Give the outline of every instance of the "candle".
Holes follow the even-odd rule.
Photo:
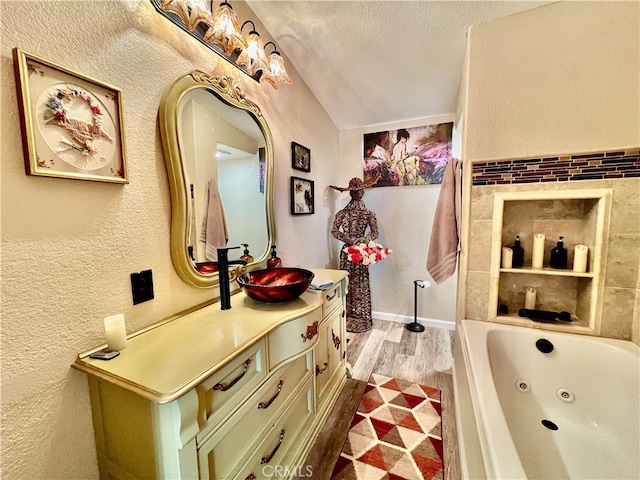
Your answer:
[[[531,287],[525,287],[525,303],[524,308],[527,309],[531,310],[535,309],[536,303],[536,297],[537,291],[535,288]]]
[[[586,272],[587,268],[588,247],[584,245],[579,244],[575,246],[574,253],[574,258],[573,271],[578,273],[582,273]]]
[[[544,258],[544,254],[545,234],[535,234],[533,239],[532,262],[532,268],[542,268]]]
[[[127,346],[127,338],[124,314],[119,314],[107,317],[104,320],[105,335],[107,340],[107,348],[111,351],[119,351],[123,349]]]
[[[513,256],[513,251],[511,248],[507,247],[503,247],[502,250],[502,268],[503,268],[507,269],[512,268]]]

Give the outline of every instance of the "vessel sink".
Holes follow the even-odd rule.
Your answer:
[[[310,285],[314,275],[311,271],[299,268],[288,268],[263,269],[244,273],[237,278],[238,283],[247,296],[255,300],[268,303],[276,303],[290,301],[299,297]]]

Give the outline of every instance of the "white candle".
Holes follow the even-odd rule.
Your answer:
[[[524,308],[527,309],[531,310],[535,309],[536,303],[536,297],[537,291],[535,288],[531,287],[526,287],[525,290],[525,304]]]
[[[127,336],[124,315],[120,314],[107,317],[104,320],[105,335],[108,349],[112,351],[119,351],[123,349],[127,346]]]
[[[587,269],[588,247],[580,244],[575,246],[574,252],[574,256],[573,271],[579,273],[585,273]]]
[[[507,269],[512,268],[513,256],[513,251],[512,249],[507,247],[503,247],[502,250],[502,268],[503,268]]]
[[[532,268],[542,268],[543,264],[544,256],[545,234],[535,234],[533,239],[532,262]]]

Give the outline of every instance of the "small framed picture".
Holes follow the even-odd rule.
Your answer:
[[[292,142],[292,168],[310,173],[311,167],[310,149],[299,144],[295,142]]]
[[[291,176],[291,215],[297,215],[314,214],[314,182],[310,180]]]
[[[26,174],[44,176],[117,183],[128,183],[121,91],[117,88],[82,75],[16,48],[13,52],[19,110],[22,132]]]

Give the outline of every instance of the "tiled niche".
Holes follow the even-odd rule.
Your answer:
[[[639,149],[622,151],[551,157],[549,168],[543,168],[544,174],[515,177],[525,170],[540,173],[542,158],[487,161],[473,164],[474,177],[471,198],[465,318],[500,321],[489,298],[515,294],[514,306],[519,305],[522,287],[539,279],[541,275],[529,276],[529,272],[498,272],[490,254],[495,234],[501,243],[512,243],[515,232],[508,229],[497,233],[494,228],[494,210],[496,195],[526,194],[533,192],[541,196],[539,204],[519,207],[509,203],[505,215],[520,219],[533,209],[563,212],[557,219],[534,219],[514,228],[526,230],[548,228],[547,237],[551,243],[554,239],[551,233],[560,229],[579,233],[583,223],[589,231],[594,231],[596,213],[595,200],[543,200],[547,191],[552,198],[555,192],[610,189],[608,232],[604,234],[601,262],[597,281],[592,277],[550,275],[546,277],[547,292],[566,290],[575,292],[576,305],[567,305],[578,313],[575,325],[558,323],[549,324],[522,319],[516,321],[533,328],[567,330],[612,338],[630,339],[640,344],[640,204],[640,164]],[[590,163],[607,159],[624,160],[613,169],[614,161],[603,172],[590,173],[598,178],[584,178],[587,172],[577,172],[575,163],[563,166],[557,162],[570,160]],[[539,309],[565,310],[562,298],[555,299],[547,294]],[[530,258],[532,245],[529,239],[525,245],[525,263]],[[572,213],[581,212],[582,220],[563,218],[563,215],[571,217]],[[506,165],[520,168],[486,171],[491,167],[502,168]],[[587,238],[574,241],[592,242],[586,235],[579,236]],[[573,245],[565,244],[571,257]],[[589,314],[585,315],[583,305],[589,305]],[[537,169],[527,170],[527,165],[538,165]],[[594,267],[590,262],[589,273],[595,274]],[[592,308],[594,291],[598,302]],[[501,276],[503,281],[502,294],[499,289]],[[545,253],[552,248],[550,244],[545,246]],[[513,292],[504,291],[508,286]],[[498,176],[490,179],[486,175]]]

